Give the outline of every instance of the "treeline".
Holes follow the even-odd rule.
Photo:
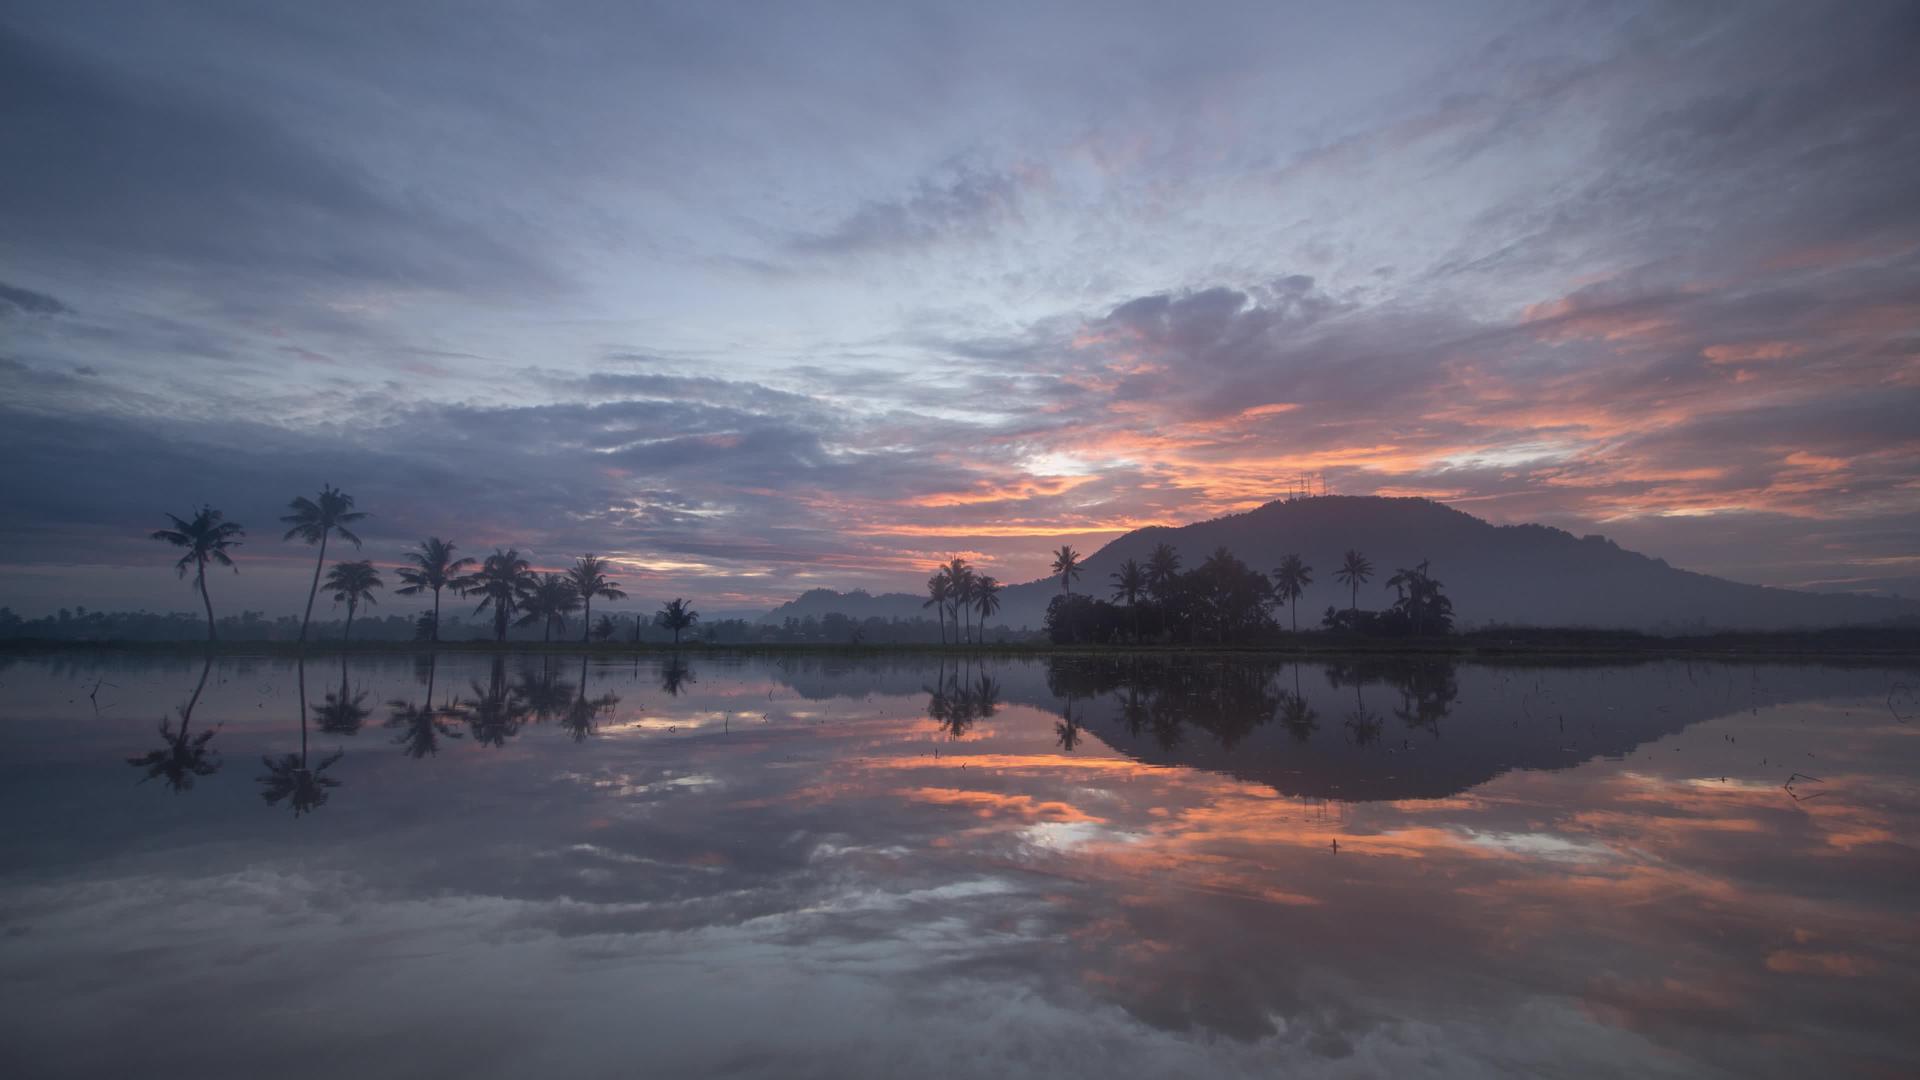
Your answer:
[[[1297,555],[1287,555],[1271,576],[1251,567],[1222,546],[1196,567],[1183,571],[1180,555],[1168,544],[1157,545],[1144,565],[1130,558],[1112,575],[1112,601],[1071,592],[1072,583],[1080,576],[1079,554],[1064,546],[1055,555],[1054,567],[1063,592],[1050,603],[1045,622],[1045,634],[1054,644],[1248,644],[1278,637],[1283,630],[1276,614],[1286,609],[1290,631],[1299,630],[1297,607],[1314,570]],[[1397,596],[1384,610],[1361,609],[1358,603],[1359,588],[1374,577],[1374,566],[1359,552],[1349,550],[1333,577],[1351,588],[1352,603],[1346,610],[1328,606],[1318,623],[1323,631],[1374,636],[1429,636],[1449,634],[1453,627],[1452,604],[1426,562],[1397,570],[1385,583]]]

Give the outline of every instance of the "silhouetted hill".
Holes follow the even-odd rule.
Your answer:
[[[1248,512],[1178,527],[1150,527],[1127,533],[1088,556],[1077,591],[1105,598],[1110,592],[1109,575],[1130,556],[1144,563],[1155,544],[1172,544],[1190,569],[1222,545],[1257,569],[1269,572],[1287,552],[1299,552],[1312,567],[1314,581],[1301,601],[1300,626],[1317,626],[1326,607],[1349,605],[1348,589],[1332,579],[1345,549],[1358,549],[1374,564],[1376,576],[1360,589],[1359,606],[1379,609],[1393,598],[1385,583],[1395,570],[1427,559],[1452,600],[1462,629],[1494,624],[1625,628],[1660,632],[1703,629],[1790,629],[1877,623],[1920,616],[1920,601],[1841,594],[1810,593],[1738,583],[1680,569],[1620,547],[1601,536],[1582,537],[1541,525],[1498,526],[1427,499],[1331,496],[1270,503]],[[1006,588],[997,622],[1038,627],[1058,587],[1058,580],[1044,579]],[[873,613],[908,617],[921,613],[921,597],[899,594],[871,597],[853,593],[878,606]]]
[[[803,619],[811,616],[817,618],[836,612],[857,620],[873,617],[906,619],[933,618],[932,611],[921,606],[925,598],[902,593],[871,594],[863,590],[842,593],[831,589],[819,588],[806,591],[795,599],[779,606],[759,618],[759,622],[778,624],[788,618]]]

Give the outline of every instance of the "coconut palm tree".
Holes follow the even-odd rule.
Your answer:
[[[968,620],[967,615],[973,600],[973,592],[976,579],[975,572],[963,558],[956,556],[951,558],[945,569],[949,579],[949,601],[953,609],[962,644],[967,643]]]
[[[589,698],[587,693],[588,683],[587,657],[583,654],[581,658],[581,670],[577,696],[570,703],[560,719],[561,726],[579,743],[596,733],[598,718],[603,714],[611,711],[619,704],[620,698],[610,691],[596,698]]]
[[[206,584],[206,566],[210,562],[237,569],[228,551],[241,545],[244,529],[239,524],[225,521],[222,512],[203,505],[189,521],[167,513],[174,528],[153,531],[150,538],[167,542],[186,551],[176,563],[177,574],[184,578],[189,568],[193,568],[195,573],[194,583],[203,599],[208,623],[208,641],[217,640],[215,624]]]
[[[1305,564],[1301,556],[1296,553],[1288,553],[1274,573],[1274,594],[1277,599],[1289,605],[1293,632],[1297,632],[1297,602],[1303,594],[1305,586],[1312,583],[1311,566]]]
[[[325,584],[329,589],[335,602],[347,603],[347,615],[342,640],[347,641],[358,606],[363,602],[371,605],[378,604],[372,593],[383,587],[382,578],[370,560],[337,563],[328,573]]]
[[[1149,556],[1145,569],[1145,583],[1149,592],[1157,598],[1163,596],[1178,574],[1181,564],[1181,560],[1176,550],[1169,544],[1163,542],[1155,546]]]
[[[1357,550],[1350,549],[1345,552],[1341,568],[1334,573],[1335,579],[1343,583],[1349,584],[1351,589],[1350,610],[1357,612],[1357,591],[1360,585],[1370,580],[1374,572],[1374,566]]]
[[[429,640],[437,644],[442,589],[452,585],[476,561],[471,558],[454,558],[456,545],[437,537],[431,537],[420,542],[415,550],[407,552],[403,557],[414,565],[397,569],[398,576],[405,584],[395,590],[397,594],[411,596],[428,590],[433,594],[434,602],[430,626]]]
[[[300,539],[319,546],[315,570],[299,639],[303,644],[306,637],[313,603],[320,581],[329,536],[336,533],[359,549],[362,540],[346,526],[365,518],[366,513],[353,511],[354,498],[328,485],[324,485],[316,501],[303,496],[294,498],[289,504],[290,513],[280,520],[290,526],[282,540]]]
[[[680,644],[680,635],[683,630],[692,626],[698,620],[698,614],[685,599],[675,598],[657,612],[656,619],[659,624],[671,630],[674,634],[674,643],[676,647]]]
[[[569,575],[554,573],[544,573],[537,576],[521,602],[523,614],[516,624],[520,626],[543,625],[543,643],[551,641],[556,620],[564,633],[565,620],[568,615],[580,608],[581,602]]]
[[[366,690],[352,690],[349,682],[346,655],[341,653],[341,677],[338,691],[327,691],[321,703],[310,708],[322,733],[337,735],[352,735],[358,732],[373,711],[364,705]]]
[[[434,679],[437,654],[429,653],[426,658],[426,690],[425,705],[417,706],[409,701],[395,699],[388,702],[391,712],[385,726],[399,730],[392,742],[403,747],[407,756],[418,759],[437,752],[440,738],[463,738],[462,734],[453,727],[449,718],[455,711],[450,709],[436,709],[433,704]]]
[[[504,642],[510,618],[521,610],[521,606],[537,584],[537,580],[527,560],[514,549],[498,549],[484,559],[479,569],[450,583],[465,596],[481,596],[475,614],[492,608],[497,641]]]
[[[1114,587],[1112,596],[1115,601],[1124,601],[1133,616],[1135,641],[1139,638],[1138,611],[1134,610],[1147,587],[1148,573],[1134,558],[1129,558],[1121,565],[1120,569],[1109,576]]]
[[[603,614],[592,628],[592,635],[594,639],[604,642],[612,639],[618,631],[617,624],[611,615]]]
[[[628,595],[618,587],[618,582],[609,580],[604,573],[612,564],[594,554],[590,553],[578,558],[573,567],[568,570],[567,575],[584,608],[583,615],[583,644],[587,641],[592,626],[591,605],[592,600],[596,595],[611,600],[625,599]]]
[[[1080,576],[1080,563],[1082,556],[1068,545],[1064,545],[1054,553],[1052,573],[1060,575],[1063,592],[1070,593],[1070,582]]]
[[[983,640],[986,620],[998,611],[1001,605],[1000,594],[1004,586],[991,575],[981,575],[975,580],[973,590],[973,603],[979,618],[977,625],[979,638]]]
[[[946,644],[945,629],[945,618],[952,585],[950,576],[943,566],[928,578],[927,582],[928,600],[923,603],[923,608],[931,606],[935,608],[940,630],[942,644]]]

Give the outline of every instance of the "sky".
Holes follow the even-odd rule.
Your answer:
[[[1824,589],[1920,592],[1920,6],[1905,3],[995,4],[65,4],[15,0],[0,23],[0,602],[31,615],[68,605],[193,610],[152,530],[206,502],[248,527],[239,575],[214,582],[219,603],[289,613],[302,603],[312,551],[279,538],[286,500],[335,483],[367,511],[364,555],[386,564],[421,536],[446,536],[471,555],[512,544],[552,568],[587,550],[613,556],[636,596],[694,595],[710,609],[767,607],[807,587],[917,589],[933,562],[960,553],[1007,582],[1039,578],[1058,543],[1089,551],[1126,530],[1254,508],[1309,472],[1340,494],[1428,495],[1493,521],[1555,524],[1741,581]]]

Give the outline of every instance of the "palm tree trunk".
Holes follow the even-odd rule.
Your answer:
[[[357,604],[356,602],[350,602],[347,616],[344,627],[342,641],[344,645],[350,637],[351,624],[353,620]]]
[[[301,760],[303,769],[306,762],[308,749],[306,720],[307,714],[306,701],[304,689],[304,656],[297,661],[297,672],[302,741]]]
[[[323,532],[308,600],[303,618],[303,622],[299,642],[303,644],[307,635],[314,599],[317,593],[317,588],[323,566],[328,536],[328,532]]]
[[[438,631],[440,619],[440,608],[441,590],[437,586],[434,590],[434,600],[433,619],[430,634],[431,643],[438,644]]]
[[[589,643],[592,623],[591,618],[591,594],[587,594],[583,599],[583,626],[582,645]]]
[[[197,581],[206,611],[208,623],[208,641],[212,642],[217,640],[215,624],[205,580],[205,561],[201,558],[197,575]]]

